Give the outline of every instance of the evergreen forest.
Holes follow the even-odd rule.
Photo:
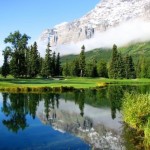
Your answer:
[[[45,50],[45,56],[41,57],[39,52],[37,43],[35,42],[29,46],[28,42],[30,38],[27,34],[22,34],[18,31],[13,32],[15,33],[10,33],[4,40],[7,46],[3,51],[4,62],[0,70],[1,75],[6,78],[8,75],[12,75],[15,78],[33,78],[38,77],[47,78],[65,76],[65,77],[69,76],[76,77],[99,77],[117,79],[125,79],[146,78],[150,78],[150,71],[149,60],[147,56],[150,43],[149,42],[145,43],[138,43],[130,45],[127,47],[118,48],[117,45],[113,44],[112,49],[97,49],[85,52],[86,48],[83,44],[81,47],[81,51],[79,55],[69,55],[60,57],[60,54],[55,52],[51,50],[51,46],[49,42],[48,43]]]

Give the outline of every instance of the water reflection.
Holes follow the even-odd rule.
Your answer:
[[[16,132],[20,129],[24,130],[28,125],[26,122],[26,117],[27,111],[25,105],[26,107],[26,101],[23,100],[26,98],[26,95],[14,94],[10,94],[9,97],[10,103],[8,100],[8,95],[7,93],[3,93],[3,103],[2,112],[6,115],[7,119],[5,119],[2,121],[5,126],[10,130],[14,132]]]
[[[144,150],[148,149],[147,150],[150,148],[146,148],[144,145],[144,140],[143,136],[144,138],[144,133],[142,131],[138,131],[132,128],[131,128],[125,124],[123,124],[122,136],[123,136],[125,142],[124,143],[127,150],[143,150],[146,149]]]
[[[107,86],[109,87],[97,90],[85,90],[59,94],[57,93],[37,94],[27,93],[29,94],[13,93],[2,93],[3,101],[2,108],[1,110],[5,116],[2,122],[9,130],[16,133],[20,130],[23,130],[31,125],[27,121],[27,115],[31,115],[33,119],[37,117],[45,124],[49,125],[55,129],[61,132],[68,132],[82,138],[87,142],[91,144],[94,148],[107,149],[129,149],[129,147],[143,149],[143,141],[141,140],[142,134],[137,133],[129,130],[126,126],[121,123],[121,117],[120,110],[121,112],[122,98],[125,91],[131,92],[135,91],[141,93],[145,93],[149,91],[149,87],[143,86],[140,87],[136,86]],[[135,135],[140,135],[140,138],[135,138],[134,139]]]

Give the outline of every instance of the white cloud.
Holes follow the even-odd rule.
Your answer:
[[[71,42],[73,43],[58,46],[54,48],[56,50],[54,51],[59,51],[61,55],[72,54],[78,54],[80,51],[83,44],[85,45],[87,51],[95,48],[106,47],[110,48],[115,44],[120,47],[121,46],[125,45],[132,42],[141,42],[150,40],[150,22],[146,22],[141,20],[134,20],[136,21],[131,21],[121,24],[118,26],[110,29],[104,32],[97,32],[93,38],[91,39],[89,39],[76,43]],[[43,47],[47,44],[45,43],[39,45],[39,50],[41,51],[42,55],[44,55],[45,49],[45,47],[43,52]]]

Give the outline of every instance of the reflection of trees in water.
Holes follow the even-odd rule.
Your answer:
[[[51,109],[55,109],[55,107],[59,108],[59,94],[49,93],[47,94],[43,94],[42,97],[44,101],[45,112],[47,120],[48,120]]]
[[[45,94],[43,95],[44,105],[46,117],[48,120],[49,117],[50,107],[54,109],[54,98],[53,94],[49,93],[51,94]]]
[[[80,113],[81,116],[84,116],[84,110],[85,96],[85,91],[82,91],[78,92],[80,91],[75,91],[74,93],[74,97],[75,103],[79,105]]]
[[[110,107],[112,112],[112,118],[114,119],[116,116],[116,110],[118,110],[120,111],[122,101],[121,100],[123,96],[123,93],[124,91],[122,87],[111,86],[107,88],[103,88],[96,90],[80,90],[70,93],[63,93],[59,96],[65,99],[66,101],[69,100],[74,100],[75,102],[75,103],[79,105],[81,117],[82,116],[84,115],[84,107],[85,103],[91,105],[95,107],[101,108]]]
[[[25,129],[28,125],[26,120],[26,116],[27,114],[31,115],[33,119],[35,118],[37,109],[39,102],[43,100],[44,102],[44,111],[48,120],[51,109],[59,108],[59,99],[63,97],[66,101],[69,100],[75,101],[75,103],[79,105],[80,113],[83,118],[84,114],[84,109],[85,103],[99,108],[110,107],[112,114],[112,116],[113,120],[116,116],[116,110],[120,111],[122,103],[122,98],[125,91],[132,92],[134,91],[142,93],[149,91],[150,87],[146,86],[140,86],[142,87],[136,86],[108,86],[107,88],[103,88],[96,90],[78,90],[78,91],[59,94],[52,93],[42,94],[35,94],[31,93],[27,94],[16,93],[14,94],[2,93],[3,99],[3,103],[2,112],[6,115],[6,119],[3,120],[3,124],[8,127],[8,129],[14,132],[16,132],[20,129]],[[56,116],[54,113],[54,117]]]
[[[56,107],[59,108],[59,96],[60,98],[59,94],[56,94]]]
[[[80,93],[78,101],[80,111],[80,115],[83,116],[84,116],[84,110],[85,96],[85,92],[84,91]]]
[[[115,119],[116,117],[116,113],[117,109],[119,112],[121,109],[122,103],[122,99],[124,95],[125,92],[130,92],[128,93],[132,92],[145,93],[149,91],[150,91],[150,86],[148,89],[147,86],[124,86],[126,85],[122,86],[114,85],[115,86],[110,85],[109,87],[108,85],[107,94],[107,98],[110,102],[111,111],[112,119]]]
[[[6,115],[8,119],[7,120],[5,119],[2,121],[5,126],[10,130],[14,132],[16,132],[20,129],[24,129],[28,126],[26,121],[26,117],[25,117],[27,113],[26,102],[28,102],[23,100],[26,99],[26,96],[22,94],[10,94],[9,97],[9,102],[7,97],[7,99],[5,99],[6,97],[5,93],[3,93],[3,99],[4,99],[3,103],[2,112]]]
[[[6,93],[2,93],[3,99],[2,113],[3,112],[7,118],[2,121],[5,126],[10,130],[14,132],[19,132],[17,131],[21,129],[23,130],[28,126],[26,118],[26,115],[29,114],[34,119],[36,115],[37,108],[41,100],[44,99],[45,113],[47,114],[47,118],[50,110],[50,108],[55,108],[55,103],[54,99],[55,95],[56,95],[56,106],[59,107],[59,96],[58,94],[42,94],[44,95],[38,94],[28,94],[14,93],[16,94],[9,93],[11,94]]]
[[[27,106],[29,110],[29,113],[34,119],[36,115],[37,106],[38,106],[41,99],[41,96],[37,94],[30,94],[27,96],[28,100],[28,105]],[[25,100],[26,102],[26,99]]]
[[[63,93],[59,96],[63,98],[67,101],[67,100],[71,100],[75,101],[76,104],[79,104],[80,112],[81,110],[81,115],[84,115],[84,103],[88,104],[95,107],[100,108],[110,107],[111,111],[112,119],[115,119],[116,117],[116,112],[121,110],[122,100],[123,97],[125,92],[132,92],[145,93],[148,91],[150,91],[150,87],[146,86],[137,86],[119,85],[121,86],[115,85],[111,85],[109,86],[104,88],[100,88],[97,90],[80,90],[74,92],[64,93]]]
[[[131,128],[125,124],[123,124],[122,137],[124,141],[124,144],[127,150],[142,150],[146,149],[144,146],[144,140],[143,136],[144,138],[144,133],[140,131],[134,130],[136,129]]]
[[[86,117],[84,119],[82,128],[85,130],[88,130],[86,129],[91,130],[93,126],[93,122],[90,118]]]
[[[123,89],[120,85],[119,87],[117,86],[109,86],[108,89],[108,93],[107,93],[109,101],[110,101],[111,109],[112,120],[113,119],[117,118],[116,117],[116,113],[117,109],[119,112],[121,107],[123,94]]]

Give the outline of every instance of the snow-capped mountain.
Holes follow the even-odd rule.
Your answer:
[[[120,25],[121,24],[131,21],[139,19],[146,22],[150,20],[150,0],[101,0],[96,6],[95,8],[82,17],[71,22],[64,22],[53,27],[55,28],[45,30],[40,36],[38,42],[38,43],[43,44],[43,45],[47,43],[48,39],[50,39],[51,45],[54,46],[66,45],[67,44],[80,42],[87,39],[92,39],[96,34],[97,33],[103,33],[110,29],[114,28]]]

